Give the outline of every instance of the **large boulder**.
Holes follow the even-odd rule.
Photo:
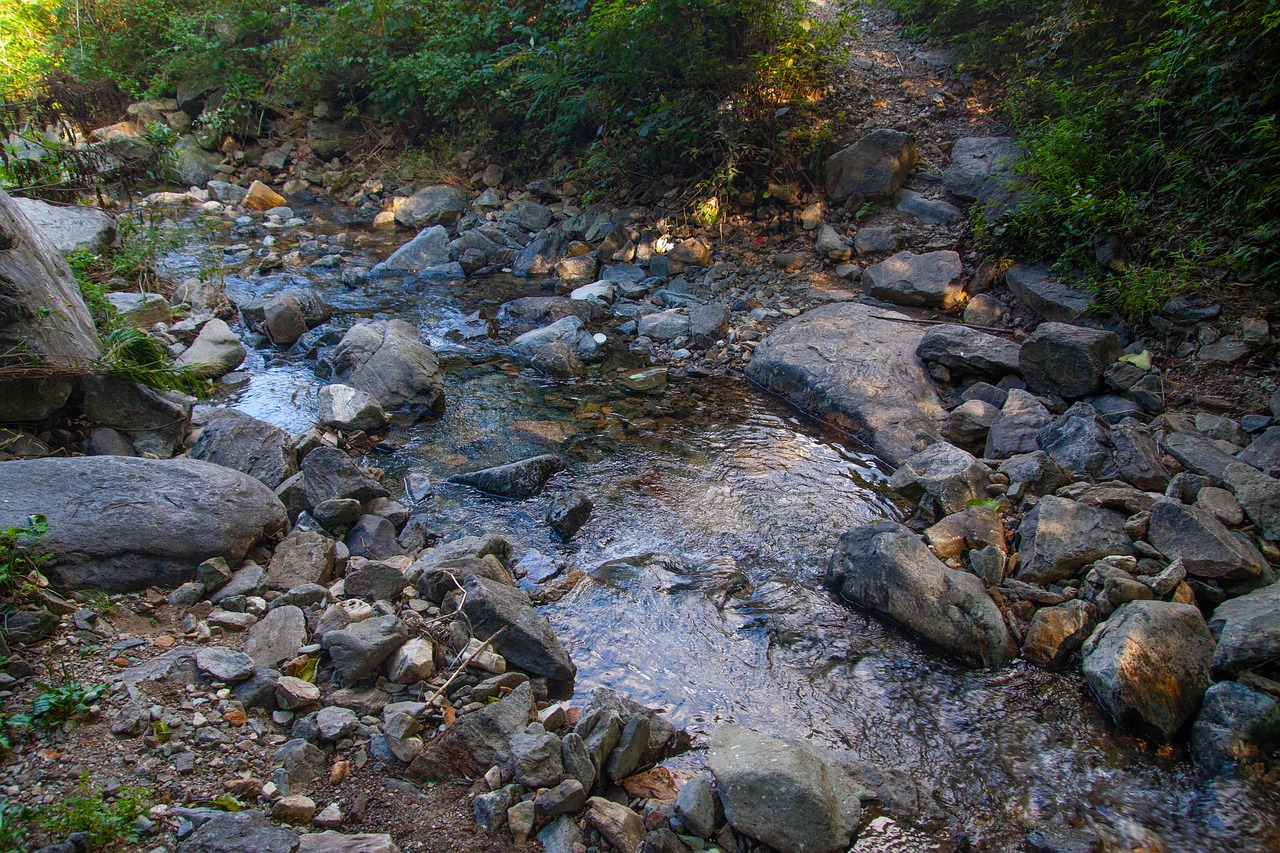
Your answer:
[[[333,354],[333,380],[357,388],[371,395],[385,411],[408,409],[418,412],[434,411],[444,407],[444,389],[435,352],[420,341],[419,329],[399,319],[355,324],[344,336]]]
[[[1207,624],[1194,606],[1162,601],[1131,601],[1123,605],[1095,631],[1083,647],[1083,673],[1092,692],[1120,726],[1169,740],[1196,714],[1208,684],[1215,642]]]
[[[175,361],[176,366],[196,368],[203,377],[214,378],[219,377],[234,370],[242,364],[247,354],[247,350],[224,320],[214,318],[205,323],[194,341]]]
[[[1220,678],[1231,677],[1270,665],[1280,659],[1280,584],[1275,583],[1219,604],[1210,618],[1209,625],[1218,642],[1213,662],[1215,676]]]
[[[1047,585],[1073,577],[1084,567],[1103,557],[1134,554],[1132,543],[1124,528],[1126,517],[1120,513],[1053,496],[1044,496],[1023,520],[1019,528],[1022,562],[1016,578],[1022,581]]]
[[[782,324],[757,347],[747,371],[749,377],[810,413],[864,438],[883,459],[895,465],[937,440],[944,413],[927,372],[915,353],[924,332],[900,315],[854,302],[820,306]]]
[[[234,812],[215,812],[198,828],[177,845],[178,853],[296,853],[300,844],[298,836],[293,830],[269,822],[261,812],[256,810]]]
[[[938,308],[948,310],[956,308],[962,301],[964,292],[963,267],[960,257],[956,252],[948,250],[917,255],[907,251],[900,252],[881,262],[866,269],[863,276],[873,297],[898,305]]]
[[[554,272],[556,266],[565,256],[567,249],[567,240],[561,232],[555,229],[550,229],[535,236],[516,256],[512,265],[513,274],[524,277],[549,275]]]
[[[1203,578],[1250,579],[1260,577],[1265,559],[1251,543],[1235,536],[1223,524],[1202,508],[1183,504],[1176,500],[1166,499],[1157,502],[1152,509],[1147,538],[1154,547],[1171,560],[1181,560],[1189,574]]]
[[[324,650],[328,652],[333,663],[335,679],[347,684],[352,684],[373,674],[383,662],[409,639],[407,629],[401,621],[392,614],[362,620],[341,629],[330,631],[324,635],[322,642]]]
[[[1053,423],[1040,430],[1036,436],[1038,446],[1079,480],[1098,481],[1113,480],[1119,476],[1119,470],[1114,461],[1107,429],[1093,408],[1082,402],[1073,406]]]
[[[956,373],[997,377],[1019,373],[1019,344],[966,326],[953,324],[942,324],[928,329],[921,338],[916,353],[923,361],[939,363]]]
[[[279,428],[234,409],[219,410],[206,422],[189,454],[192,458],[234,469],[250,475],[272,489],[297,472],[295,455],[287,435]]]
[[[439,736],[429,742],[426,748],[411,764],[408,771],[411,778],[432,781],[450,781],[463,777],[477,778],[495,765],[504,765],[510,754],[509,741],[527,726],[534,711],[533,696],[530,684],[526,682],[517,687],[505,698],[482,709],[460,717]]]
[[[454,187],[445,185],[437,185],[424,188],[408,198],[399,201],[394,207],[394,216],[397,223],[408,228],[421,229],[436,225],[453,225],[467,209],[467,197],[464,192]]]
[[[6,368],[38,363],[45,367],[72,369],[96,360],[101,354],[99,339],[74,277],[54,245],[32,223],[13,199],[0,189],[0,354],[0,365]],[[19,378],[0,380],[0,423],[31,422],[47,419],[65,404],[74,388],[72,381],[58,378]]]
[[[407,243],[401,246],[389,257],[375,266],[371,272],[373,276],[411,275],[432,267],[448,264],[451,260],[448,230],[443,225],[433,225],[422,230]]]
[[[1119,337],[1111,332],[1046,321],[1021,346],[1019,363],[1022,374],[1029,386],[1037,392],[1071,398],[1092,394],[1102,388],[1104,371],[1124,352]]]
[[[895,522],[878,522],[853,529],[841,537],[826,567],[826,586],[844,598],[892,620],[969,665],[1000,666],[1008,662],[1016,652],[1000,611],[977,576],[948,568],[932,554],[916,534]]]
[[[576,669],[567,652],[556,637],[547,618],[535,610],[522,590],[473,573],[462,580],[465,597],[463,609],[475,634],[486,637],[502,630],[501,634],[493,641],[492,648],[511,664],[536,677],[544,677],[554,681],[572,681],[576,674]]]
[[[969,453],[946,442],[940,441],[906,459],[890,479],[891,488],[916,500],[927,493],[937,504],[943,514],[961,513],[969,502],[986,497],[985,488],[990,482],[990,473],[986,467]]]
[[[1274,754],[1280,747],[1280,705],[1273,696],[1232,681],[1224,681],[1213,685],[1206,692],[1201,710],[1193,726],[1191,741],[1191,756],[1202,770],[1213,775],[1235,771],[1252,778],[1262,761]]]
[[[95,255],[102,253],[117,241],[117,229],[115,216],[98,208],[75,205],[54,205],[37,199],[15,198],[11,199],[41,235],[47,239],[60,254],[67,256],[83,250]]]
[[[1232,492],[1249,519],[1255,523],[1265,538],[1274,541],[1280,540],[1280,482],[1250,466],[1242,463],[1232,463],[1223,469],[1223,482]]]
[[[1014,176],[1013,167],[1022,158],[1022,152],[1015,141],[1008,137],[967,137],[956,140],[952,147],[952,162],[943,173],[944,186],[954,195],[965,200],[985,202],[993,199],[998,204],[1006,204],[1012,200],[1014,192],[1011,186]]]
[[[861,817],[861,798],[868,795],[852,768],[836,756],[805,741],[770,737],[733,725],[719,727],[714,733],[708,763],[730,824],[737,830],[783,853],[834,853],[848,849]]]
[[[1035,396],[1024,390],[1015,388],[1009,391],[1001,410],[992,423],[987,435],[985,457],[989,459],[1003,459],[1022,454],[1033,453],[1039,450],[1038,435],[1039,431],[1053,422],[1053,416]]]
[[[1007,271],[1005,277],[1010,290],[1020,301],[1045,320],[1062,323],[1073,323],[1087,312],[1091,304],[1090,296],[1080,289],[1062,280],[1045,268],[1017,265]]]
[[[825,186],[829,198],[834,201],[855,197],[859,199],[891,198],[901,187],[917,165],[919,157],[915,142],[909,134],[890,129],[881,129],[873,132],[828,158],[825,164]]]
[[[201,561],[220,556],[235,566],[256,543],[283,530],[287,519],[283,505],[264,484],[238,471],[191,459],[157,460],[110,456],[11,461],[0,465],[0,526],[21,526],[29,514],[40,513],[48,519],[49,532],[40,544],[56,557],[50,576],[55,582],[73,588],[94,588],[109,592],[133,591],[150,586],[175,586],[193,578]]]

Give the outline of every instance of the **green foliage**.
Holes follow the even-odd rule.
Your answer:
[[[35,808],[22,806],[9,801],[0,801],[0,853],[19,853],[30,848],[32,830],[39,830],[48,838],[60,840],[75,832],[87,832],[92,850],[114,850],[127,843],[138,841],[138,834],[132,824],[142,815],[149,798],[147,790],[137,787],[123,787],[108,801],[94,787],[87,771],[82,776],[73,795],[55,803]]]
[[[971,68],[999,79],[1006,89],[1005,110],[1027,143],[1028,156],[1022,167],[1030,198],[995,237],[995,228],[987,234],[993,246],[1029,260],[1048,258],[1085,271],[1101,301],[1134,316],[1148,313],[1167,295],[1207,280],[1228,278],[1275,283],[1280,280],[1280,137],[1276,124],[1280,98],[1280,7],[1265,0],[1163,0],[1159,2],[1074,0],[1033,3],[1028,0],[889,0],[905,17],[908,31],[948,37]],[[1123,238],[1135,262],[1118,277],[1102,273],[1093,259],[1093,240],[1110,234]]]
[[[103,336],[104,350],[99,363],[104,372],[160,390],[171,390],[200,395],[208,392],[208,382],[201,370],[193,366],[175,366],[163,347],[144,332],[131,326],[121,325],[112,329]]]
[[[107,689],[107,684],[103,683],[90,688],[77,682],[65,666],[59,683],[35,682],[39,693],[33,701],[31,714],[11,718],[11,725],[33,725],[40,728],[52,729],[87,712]]]
[[[54,0],[29,0],[25,2],[9,1],[0,3],[0,32],[5,34],[0,41],[0,80],[4,80],[5,95],[26,94],[37,82],[50,65],[49,45],[55,25]]]
[[[10,526],[0,529],[0,606],[11,605],[27,597],[45,582],[42,570],[51,560],[51,555],[40,550],[39,541],[48,531],[47,521],[43,515],[30,515],[23,527]]]

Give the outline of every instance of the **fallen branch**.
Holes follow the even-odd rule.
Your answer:
[[[436,691],[425,703],[429,708],[440,697],[460,674],[492,643],[494,639],[505,631],[507,626],[503,626],[482,643],[478,649],[470,655]]]

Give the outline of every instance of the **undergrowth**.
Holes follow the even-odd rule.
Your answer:
[[[1020,168],[1028,193],[1014,215],[982,235],[990,247],[1029,260],[1047,260],[1083,272],[1101,302],[1136,317],[1149,313],[1172,294],[1206,286],[1280,283],[1280,64],[1280,6],[1263,0],[1162,0],[1158,2],[1083,0],[975,0],[886,0],[904,17],[907,33],[945,38],[955,45],[967,70],[995,78],[1004,89],[1003,110],[1025,144],[1027,156]],[[1131,259],[1118,273],[1100,269],[1093,250],[1096,238],[1114,236],[1123,239]]]
[[[36,830],[48,838],[60,840],[75,832],[88,832],[91,850],[107,851],[121,849],[123,845],[137,841],[139,836],[134,824],[143,813],[150,798],[146,789],[130,786],[121,788],[109,799],[96,789],[86,771],[72,795],[58,802],[38,807],[22,806],[11,801],[0,801],[0,853],[21,853],[29,848]]]

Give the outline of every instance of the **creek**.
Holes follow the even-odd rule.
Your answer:
[[[263,250],[261,221],[192,230],[192,243],[164,258],[164,272],[175,281],[216,266],[233,298],[265,297],[288,286],[310,286],[333,307],[338,330],[360,317],[397,317],[416,324],[441,357],[448,405],[440,420],[395,421],[385,447],[362,460],[385,470],[391,492],[442,537],[498,531],[517,543],[516,569],[578,664],[578,694],[606,685],[668,712],[700,741],[724,721],[811,740],[906,774],[934,794],[918,826],[893,840],[868,834],[855,850],[943,850],[959,832],[981,850],[1020,850],[1028,828],[1064,822],[1093,828],[1118,850],[1280,850],[1280,790],[1233,780],[1198,782],[1183,746],[1161,749],[1118,730],[1088,693],[1078,672],[1052,676],[1020,661],[995,673],[960,668],[890,626],[842,604],[820,589],[828,556],[840,534],[856,524],[907,513],[886,486],[888,470],[860,442],[803,415],[742,379],[729,376],[674,376],[661,395],[630,394],[616,383],[616,371],[648,366],[609,331],[611,355],[582,381],[553,382],[504,354],[511,330],[489,337],[499,304],[519,296],[551,294],[539,282],[500,277],[474,281],[344,283],[344,269],[371,266],[403,238],[372,232],[337,208],[314,207],[303,231],[274,230],[278,252],[299,242],[343,247],[338,265],[259,277],[220,272]],[[296,434],[314,425],[316,392],[323,384],[307,358],[266,349],[250,351],[245,383],[215,399]],[[504,502],[446,482],[448,475],[557,451],[571,463],[536,500]],[[585,492],[596,504],[591,520],[569,544],[554,542],[542,517],[550,495],[571,489]],[[414,506],[403,485],[410,474],[432,492]]]

